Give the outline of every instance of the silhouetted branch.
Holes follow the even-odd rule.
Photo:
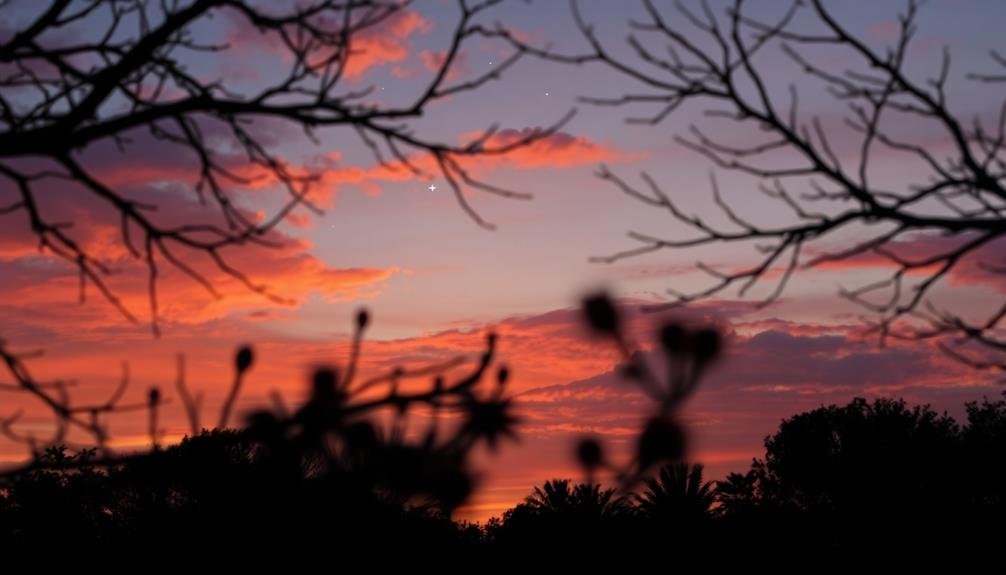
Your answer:
[[[598,175],[638,202],[665,211],[691,234],[678,240],[634,231],[628,237],[640,245],[593,261],[610,262],[665,250],[725,244],[755,246],[758,263],[725,272],[700,262],[696,268],[711,277],[711,286],[685,293],[669,290],[673,306],[718,296],[735,287],[742,296],[755,286],[779,279],[762,301],[767,304],[779,297],[794,274],[808,268],[871,254],[886,262],[891,271],[884,281],[844,290],[841,295],[879,315],[877,330],[882,336],[917,338],[955,336],[993,351],[1006,347],[998,309],[983,323],[971,323],[952,311],[927,309],[933,289],[985,246],[997,245],[1006,233],[1006,100],[1002,100],[994,117],[978,117],[970,124],[953,112],[946,93],[952,67],[949,50],[942,51],[933,77],[917,81],[906,72],[908,51],[915,33],[918,1],[908,0],[897,22],[898,34],[883,51],[849,30],[821,0],[794,1],[773,20],[764,19],[741,0],[735,0],[720,14],[704,2],[678,2],[672,9],[644,0],[645,19],[629,22],[628,54],[606,46],[572,0],[573,18],[588,49],[573,54],[537,47],[500,28],[491,32],[524,53],[559,64],[604,66],[641,88],[615,97],[584,97],[587,103],[612,107],[656,107],[653,116],[626,120],[657,125],[687,102],[709,105],[707,125],[724,122],[724,136],[712,135],[705,124],[690,126],[687,134],[675,137],[679,144],[705,157],[718,168],[762,181],[757,187],[775,206],[772,226],[758,224],[747,211],[735,210],[712,181],[712,196],[724,225],[683,212],[648,174],[641,175],[647,191],[639,190],[603,167]],[[767,79],[766,51],[774,50],[845,109],[845,133],[826,126],[816,114],[801,112],[797,85],[779,86]],[[890,190],[874,176],[878,155],[889,151],[914,160],[925,169],[903,173],[903,189]],[[899,244],[940,235],[962,239],[912,260],[898,254]],[[902,139],[894,129],[900,124],[926,125],[938,130],[941,144]],[[844,70],[816,60],[819,45],[843,52],[854,62]],[[827,240],[852,232],[864,241],[836,250]],[[842,135],[852,139],[856,152],[852,158],[838,154],[835,143]],[[968,79],[986,84],[1003,81],[1000,74],[970,74]],[[740,143],[736,135],[743,130],[760,135],[756,143]],[[992,51],[994,64],[1004,67],[1002,55]]]
[[[253,363],[254,358],[252,348],[248,346],[242,346],[238,350],[235,356],[235,374],[234,379],[221,410],[219,422],[217,428],[222,429],[226,428],[235,402],[243,382],[244,376]]]
[[[91,285],[129,321],[137,319],[106,282],[112,270],[63,223],[52,221],[48,208],[38,202],[45,186],[76,184],[84,194],[119,215],[121,246],[146,267],[151,329],[159,334],[157,281],[165,264],[178,270],[219,298],[211,278],[190,263],[191,256],[204,256],[216,270],[276,303],[288,301],[228,262],[227,249],[247,245],[275,246],[272,231],[298,206],[319,213],[310,198],[320,174],[288,163],[249,127],[266,120],[300,127],[313,142],[320,127],[352,128],[381,166],[422,174],[414,160],[425,155],[438,166],[463,208],[480,226],[493,227],[474,210],[462,187],[519,199],[526,195],[507,191],[473,177],[463,164],[471,157],[505,154],[553,134],[570,116],[504,144],[489,143],[495,125],[465,143],[453,144],[426,137],[411,126],[435,102],[486,86],[515,64],[524,53],[516,50],[491,70],[452,84],[450,73],[466,45],[488,36],[481,22],[500,0],[475,3],[457,0],[458,22],[447,32],[451,43],[428,80],[421,84],[414,99],[403,105],[382,105],[367,99],[373,87],[347,86],[345,79],[362,34],[381,34],[380,27],[410,8],[407,0],[314,0],[294,6],[267,6],[241,0],[224,0],[181,5],[130,0],[85,3],[56,2],[1,44],[0,101],[0,180],[14,191],[15,201],[0,208],[0,214],[22,213],[43,250],[76,266],[80,279],[80,298]],[[197,161],[190,174],[199,203],[215,211],[216,223],[169,223],[158,217],[157,205],[130,198],[123,189],[87,164],[85,152],[107,142],[129,151],[131,138],[145,132],[151,139]],[[226,66],[243,55],[236,46],[197,42],[197,28],[220,16],[269,39],[284,68],[241,92],[221,80],[204,79],[187,71],[186,63],[194,57],[212,59]],[[258,220],[242,209],[234,191],[263,182],[284,188],[286,200],[274,213]],[[59,32],[70,22],[81,22],[80,33],[69,39]],[[259,176],[250,176],[235,167],[228,151]],[[38,171],[39,160],[49,167]]]
[[[186,416],[189,423],[191,432],[194,437],[201,431],[200,418],[200,413],[202,401],[202,393],[198,393],[194,396],[190,393],[186,384],[185,371],[185,355],[180,353],[177,356],[177,365],[176,370],[177,374],[175,386],[186,412]]]

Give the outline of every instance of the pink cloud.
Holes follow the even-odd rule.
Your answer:
[[[985,244],[959,260],[947,275],[946,282],[952,286],[972,286],[985,287],[998,291],[1006,291],[1006,273],[998,273],[996,269],[1006,269],[1006,262],[1002,256],[1006,242],[1000,239]],[[962,234],[954,236],[940,235],[933,233],[920,233],[887,243],[883,249],[897,258],[909,262],[922,262],[939,255],[947,254],[976,238],[971,234]],[[898,265],[894,260],[874,250],[869,250],[841,260],[827,261],[817,264],[816,269],[835,270],[873,269],[897,270]],[[942,261],[932,265],[910,269],[909,276],[927,276],[936,272]]]
[[[432,28],[432,23],[410,8],[401,8],[376,24],[356,32],[352,37],[351,54],[346,63],[344,74],[351,79],[357,79],[372,69],[406,60],[411,54],[411,38],[416,34],[427,34]],[[292,57],[279,34],[272,31],[262,32],[241,15],[235,12],[227,12],[230,23],[230,29],[227,35],[227,44],[232,49],[249,55],[244,62],[253,62],[255,55],[266,58],[273,56],[288,64]],[[261,66],[243,65],[236,68],[232,67],[222,71],[227,78],[235,79],[260,80]]]
[[[400,10],[376,26],[366,29],[354,37],[354,42],[351,48],[351,55],[346,65],[345,74],[351,78],[357,78],[372,68],[391,63],[401,62],[409,58],[411,47],[409,41],[410,37],[417,32],[423,34],[427,33],[433,25],[416,12],[411,10]]]
[[[420,60],[427,71],[433,73],[438,72],[445,62],[446,56],[446,52],[442,51],[438,52],[424,50],[419,53]],[[460,53],[454,58],[446,75],[446,80],[452,81],[469,74],[471,72],[466,53]]]

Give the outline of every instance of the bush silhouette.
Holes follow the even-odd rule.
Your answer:
[[[47,569],[71,568],[84,572],[134,572],[137,565],[152,564],[150,571],[184,568],[198,557],[207,564],[258,571],[275,562],[287,569],[315,567],[321,555],[335,567],[365,564],[372,570],[409,569],[419,572],[523,573],[529,570],[629,572],[666,564],[688,573],[855,573],[882,568],[892,572],[971,571],[997,564],[1005,486],[999,478],[1005,462],[1006,400],[968,403],[967,421],[961,424],[926,407],[911,407],[901,400],[856,400],[844,406],[826,406],[786,419],[766,442],[766,455],[747,470],[714,484],[703,479],[702,465],[679,462],[666,464],[631,489],[555,479],[532,489],[525,501],[482,527],[452,522],[440,503],[412,498],[411,484],[376,480],[385,463],[336,466],[322,455],[293,459],[244,430],[209,430],[147,455],[102,465],[95,452],[52,448],[39,455],[42,464],[10,478],[0,496],[0,551],[12,565],[45,557]],[[356,441],[394,451],[404,446],[378,434]]]
[[[1002,430],[1006,420],[1006,401],[967,404],[968,422],[963,426],[925,406],[909,407],[903,400],[879,399],[872,402],[859,398],[844,406],[825,406],[783,421],[777,433],[765,439],[766,459],[755,460],[747,474],[732,474],[716,488],[726,523],[734,532],[750,534],[750,540],[735,540],[747,549],[773,557],[787,570],[799,571],[802,562],[812,560],[839,572],[853,572],[867,561],[876,568],[903,570],[959,569],[994,564],[991,549],[1003,530],[989,522],[990,517],[1002,517],[1001,499],[1006,483],[991,479],[1006,460]]]
[[[346,371],[333,366],[319,366],[310,378],[308,399],[293,412],[282,407],[245,414],[246,426],[228,429],[245,376],[256,364],[253,348],[242,345],[234,355],[234,376],[216,428],[195,433],[176,445],[161,449],[157,442],[157,412],[162,399],[156,388],[149,393],[150,436],[154,447],[150,452],[115,453],[105,447],[71,452],[63,446],[47,448],[25,465],[6,471],[0,498],[0,551],[13,562],[43,555],[55,543],[67,552],[54,559],[53,567],[101,566],[103,570],[129,570],[169,548],[184,551],[159,560],[178,567],[197,558],[253,567],[262,561],[309,566],[318,561],[313,552],[333,547],[376,568],[465,563],[466,549],[479,540],[470,527],[453,523],[449,514],[468,497],[474,484],[467,463],[472,450],[482,444],[494,449],[501,439],[513,435],[517,418],[507,392],[508,369],[499,366],[494,381],[488,383],[496,346],[495,334],[486,336],[486,348],[471,368],[458,374],[459,362],[412,371],[396,368],[390,374],[359,381],[355,377],[360,342],[370,316],[359,313],[353,351]],[[200,418],[199,402],[188,392],[180,372],[178,388],[193,430]],[[430,377],[431,383],[405,392],[399,382],[407,378]],[[446,409],[458,416],[456,426],[443,421]],[[421,417],[415,414],[419,405],[427,408]]]

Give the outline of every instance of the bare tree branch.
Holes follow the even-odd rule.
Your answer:
[[[720,226],[681,211],[648,175],[642,175],[649,191],[643,192],[603,168],[600,175],[634,200],[664,211],[694,235],[676,240],[634,231],[628,236],[641,245],[593,261],[610,262],[668,249],[684,249],[728,243],[755,246],[759,263],[726,273],[701,263],[697,267],[715,280],[711,286],[691,293],[670,292],[676,305],[718,295],[736,286],[742,295],[771,276],[782,278],[763,300],[766,304],[779,296],[794,272],[869,255],[886,261],[891,271],[885,280],[843,290],[842,295],[879,315],[878,331],[885,337],[931,338],[959,337],[946,345],[976,344],[991,351],[1006,349],[1006,335],[999,326],[1004,312],[997,310],[982,324],[969,323],[951,310],[935,311],[930,298],[937,285],[969,260],[972,264],[981,248],[996,245],[1006,233],[1006,156],[1003,149],[1006,102],[998,93],[995,117],[980,115],[970,124],[952,111],[947,92],[952,69],[949,49],[943,51],[932,77],[917,81],[906,70],[920,2],[908,0],[898,20],[898,36],[882,51],[847,28],[821,0],[793,1],[772,21],[747,10],[744,0],[734,0],[723,13],[717,13],[705,2],[677,2],[672,13],[649,0],[641,0],[648,19],[630,22],[630,57],[616,56],[612,47],[605,46],[572,0],[572,14],[588,50],[572,54],[536,47],[501,29],[493,32],[522,52],[559,64],[604,66],[643,89],[614,96],[589,96],[583,101],[602,106],[655,106],[655,114],[642,120],[655,126],[688,101],[709,105],[708,125],[693,126],[675,141],[707,158],[716,167],[762,181],[757,187],[776,205],[775,213],[791,216],[789,223],[763,226],[726,201],[713,181],[713,199],[727,225]],[[845,112],[843,120],[849,136],[826,126],[819,116],[800,112],[798,86],[776,86],[767,79],[765,53],[774,50],[775,61],[786,60],[805,75],[800,89],[823,88]],[[906,173],[903,189],[884,189],[873,176],[878,154],[889,152],[906,156],[924,169]],[[948,237],[948,246],[916,260],[899,255],[899,245],[932,237]],[[898,134],[898,125],[921,125],[938,132],[939,143],[915,141]],[[819,47],[843,51],[853,63],[843,70],[818,60]],[[972,73],[960,80],[992,85],[1003,80],[1001,73]],[[836,249],[836,238],[853,233],[870,239]],[[839,136],[855,142],[855,157],[835,148]],[[990,276],[1006,275],[999,262],[978,262]],[[738,143],[736,134],[761,133],[756,144]],[[716,122],[725,122],[727,136],[712,134]],[[994,64],[1001,70],[1006,64],[998,52],[990,53]],[[982,365],[1006,363],[981,360]]]
[[[74,265],[79,273],[82,298],[90,285],[132,322],[138,320],[108,285],[109,267],[65,226],[53,220],[39,200],[43,187],[73,184],[120,216],[122,246],[148,269],[148,293],[151,329],[158,334],[158,280],[165,265],[175,268],[218,297],[210,278],[190,263],[193,256],[207,256],[217,270],[275,302],[286,300],[227,262],[227,249],[247,245],[276,245],[271,232],[298,206],[318,212],[310,200],[319,174],[289,165],[252,127],[266,120],[299,127],[311,139],[320,127],[352,128],[380,164],[420,174],[414,159],[426,155],[438,166],[465,212],[482,227],[492,228],[464,196],[467,188],[520,199],[526,195],[503,190],[472,176],[463,163],[471,157],[504,154],[552,134],[570,117],[499,146],[489,141],[495,126],[468,142],[448,143],[426,137],[411,126],[434,103],[495,81],[525,54],[516,49],[491,71],[454,82],[450,73],[466,46],[492,34],[482,22],[500,0],[475,3],[457,0],[458,21],[449,33],[449,47],[410,103],[380,106],[367,99],[374,87],[357,88],[344,82],[364,34],[382,34],[380,27],[410,8],[408,0],[315,0],[294,5],[215,0],[185,3],[120,0],[93,2],[55,2],[0,46],[0,186],[13,189],[17,200],[0,208],[0,214],[23,213],[42,249]],[[169,224],[156,213],[156,206],[134,200],[87,163],[87,151],[112,142],[128,153],[131,138],[141,134],[197,160],[192,172],[193,191],[208,210],[212,207],[220,224]],[[243,58],[239,46],[201,41],[197,29],[209,20],[222,18],[268,39],[286,69],[242,90],[188,71],[193,58],[211,57],[225,65]],[[256,181],[234,168],[233,155],[287,192],[284,204],[264,220],[253,219],[240,207],[236,193]],[[71,38],[59,32],[70,23],[81,24]],[[39,161],[49,161],[56,169],[36,170]]]

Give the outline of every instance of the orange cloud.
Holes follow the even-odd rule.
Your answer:
[[[526,170],[547,169],[562,169],[608,162],[635,161],[644,157],[641,153],[625,152],[617,149],[609,143],[601,143],[584,136],[575,136],[565,132],[557,132],[504,154],[479,156],[460,159],[462,166],[475,176],[483,176],[502,169]],[[342,165],[340,152],[333,152],[318,159],[310,166],[303,168],[318,172],[319,180],[314,200],[324,205],[328,204],[333,194],[343,185],[355,185],[372,194],[380,193],[382,183],[393,182],[416,181],[416,175],[405,166],[395,163],[365,167]],[[515,143],[533,132],[533,128],[503,130],[495,134],[485,142],[485,147],[499,147]],[[439,167],[432,156],[417,153],[409,156],[409,161],[422,172],[433,175],[439,174]],[[470,132],[462,137],[462,141],[470,141],[478,138],[479,134]]]
[[[447,51],[434,51],[424,50],[419,53],[420,60],[427,71],[434,73],[439,71],[444,64],[447,55]],[[445,78],[448,81],[455,80],[469,73],[470,69],[467,63],[467,57],[465,53],[459,53],[453,60]]]
[[[399,267],[372,267],[339,268],[328,265],[312,253],[313,245],[274,230],[269,237],[276,247],[246,245],[222,250],[220,254],[229,266],[246,275],[251,282],[297,307],[313,296],[332,303],[368,299],[378,295],[394,275],[402,271]],[[16,212],[0,219],[0,262],[4,267],[5,280],[0,287],[0,302],[28,302],[39,311],[33,319],[57,330],[73,317],[78,329],[113,326],[123,323],[123,318],[111,306],[100,302],[83,308],[77,305],[78,281],[76,268],[46,252],[39,252],[35,239],[23,223],[24,215]],[[209,256],[200,252],[191,252],[167,242],[173,253],[209,282],[222,297],[216,298],[195,281],[174,267],[159,253],[155,255],[158,268],[157,288],[160,319],[165,322],[192,325],[231,315],[244,313],[274,304],[219,268]],[[103,262],[114,272],[103,279],[127,309],[139,318],[146,318],[149,302],[146,261],[133,258],[123,243],[120,227],[113,216],[81,200],[72,210],[59,214],[60,221],[74,221],[74,228],[67,230],[82,249]],[[173,198],[162,198],[151,192],[149,200],[165,199],[157,213],[164,226],[176,221],[203,221],[206,209],[176,193],[166,192]],[[94,286],[87,286],[92,299],[102,300]],[[141,241],[134,229],[134,241]]]
[[[410,38],[417,33],[424,34],[432,29],[432,23],[413,10],[406,8],[400,8],[383,20],[354,34],[351,40],[351,54],[346,63],[344,74],[351,79],[357,79],[373,68],[406,60],[411,52]],[[230,48],[240,52],[255,52],[258,59],[278,56],[284,63],[292,63],[292,57],[279,35],[272,31],[264,33],[252,24],[241,13],[227,12],[231,25],[227,35],[227,43]],[[248,64],[257,58],[245,58],[221,71],[224,78],[260,80],[260,67]]]
[[[357,78],[372,68],[390,63],[400,62],[408,58],[410,51],[409,38],[417,32],[426,34],[431,28],[432,24],[415,11],[403,9],[398,11],[378,25],[367,29],[354,36],[350,56],[346,64],[345,73],[348,78]]]
[[[113,188],[126,191],[147,190],[152,186],[183,188],[191,200],[197,197],[194,188],[200,173],[198,159],[192,154],[172,144],[155,139],[142,132],[136,132],[128,149],[124,153],[111,145],[101,145],[89,150],[83,160],[95,178]],[[564,169],[607,162],[633,161],[642,158],[643,154],[619,150],[609,143],[563,132],[557,132],[506,153],[458,158],[462,167],[479,178],[500,170]],[[386,183],[415,181],[418,177],[401,163],[374,164],[367,166],[344,164],[341,152],[332,151],[301,164],[287,163],[285,168],[294,175],[315,177],[309,196],[313,203],[324,208],[331,207],[333,197],[343,186],[350,185],[376,195]],[[218,179],[230,195],[237,196],[244,192],[279,190],[279,181],[271,170],[250,161],[239,153],[217,153],[216,163],[245,181],[234,182],[222,177]],[[534,128],[527,127],[522,129],[506,129],[494,134],[484,142],[486,147],[495,148],[514,144],[534,132]],[[423,173],[436,177],[441,170],[435,159],[428,154],[416,152],[409,156],[409,161]],[[275,123],[264,123],[258,127],[264,140],[277,145],[288,135],[288,126]],[[310,217],[294,213],[287,220],[294,228],[310,227]],[[461,143],[479,139],[478,132],[460,136]],[[4,244],[4,233],[0,229],[0,257],[8,249]],[[221,127],[210,124],[203,129],[214,136]],[[79,212],[72,220],[82,218]]]
[[[294,306],[299,306],[312,294],[330,302],[340,302],[371,299],[381,292],[390,278],[399,272],[400,268],[335,268],[328,266],[311,254],[293,248],[270,255],[270,250],[250,250],[248,258],[235,258],[232,264],[254,282]],[[214,287],[221,297],[215,298],[193,280],[161,261],[158,282],[158,315],[161,322],[182,325],[199,324],[231,315],[250,312],[274,304],[208,263],[195,266]],[[42,277],[36,274],[28,275],[29,283],[17,284],[7,283],[0,291],[0,296],[8,301],[31,301],[32,305],[47,308],[34,319],[48,322],[53,329],[60,329],[72,316],[80,329],[120,325],[124,321],[119,313],[104,303],[95,288],[89,286],[90,298],[99,302],[83,308],[77,304],[78,280],[74,270],[61,265],[58,272],[49,271]],[[149,299],[142,262],[121,262],[117,268],[124,276],[111,276],[107,282],[122,304],[142,321],[146,321]],[[5,264],[9,266],[36,266],[28,259]]]
[[[508,167],[523,169],[556,168],[565,168],[609,162],[636,161],[645,157],[640,153],[628,153],[617,150],[609,143],[600,143],[584,136],[576,136],[563,132],[559,132],[538,140],[527,146],[520,147],[504,155],[478,158],[477,162],[486,162],[495,168]],[[534,131],[531,127],[519,130],[513,129],[502,130],[491,137],[486,143],[486,147],[496,147],[510,145],[528,136]]]
[[[143,186],[167,182],[194,185],[198,182],[200,173],[198,165],[179,163],[157,165],[140,161],[138,162],[124,162],[117,165],[105,167],[95,174],[104,184],[114,187],[129,186]],[[263,189],[278,183],[274,173],[266,167],[236,158],[227,158],[226,163],[228,170],[243,181],[239,184],[227,178],[219,177],[222,184],[249,190]]]
[[[968,286],[985,287],[1000,291],[1006,290],[1006,275],[997,271],[1002,268],[1003,240],[993,240],[961,258],[947,274],[946,281],[951,286]],[[973,234],[960,234],[955,236],[922,233],[889,242],[883,248],[896,257],[908,262],[920,262],[935,257],[951,253],[964,244],[975,239]],[[894,260],[873,250],[868,250],[844,259],[819,263],[815,269],[834,270],[880,269],[894,271],[900,266]],[[938,262],[927,266],[912,268],[907,273],[911,276],[928,276],[936,273],[943,262]]]

